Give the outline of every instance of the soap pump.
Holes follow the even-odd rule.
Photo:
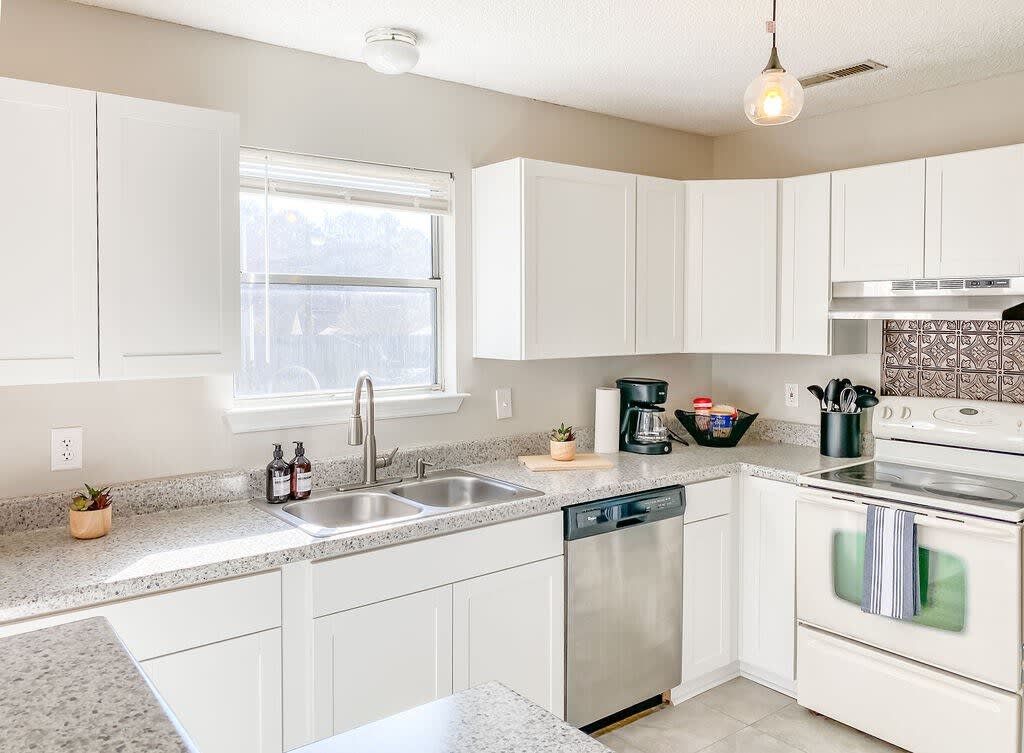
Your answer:
[[[291,490],[291,470],[288,462],[284,461],[282,448],[281,444],[275,443],[274,448],[273,459],[266,469],[266,498],[268,502],[279,503],[288,501]]]

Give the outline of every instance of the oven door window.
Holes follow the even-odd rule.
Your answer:
[[[957,633],[964,631],[966,620],[967,586],[966,565],[962,559],[948,553],[919,547],[920,592],[922,605],[921,614],[913,618],[914,623],[924,626]],[[862,601],[865,545],[865,532],[841,530],[833,532],[832,553],[832,571],[833,589],[836,596],[859,607]]]

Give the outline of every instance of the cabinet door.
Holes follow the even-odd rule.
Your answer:
[[[736,658],[734,611],[735,607],[733,515],[722,515],[683,525],[683,547],[684,561],[682,683],[689,684],[734,662]]]
[[[236,369],[240,344],[238,163],[240,158],[237,115],[102,94],[98,97],[98,129],[100,313],[100,372],[103,377],[162,377],[228,373]]]
[[[922,278],[924,269],[925,160],[910,161],[834,172],[832,176],[831,248],[833,282],[909,279]]]
[[[926,264],[927,277],[1024,275],[1024,244],[1017,221],[1024,202],[1024,145],[1018,145],[943,156],[927,159]]]
[[[795,559],[795,531],[796,489],[792,485],[758,478],[744,478],[740,506],[740,615],[739,658],[744,668],[788,689],[792,689],[795,678]]]
[[[459,691],[490,681],[498,681],[561,718],[564,713],[564,557],[555,558],[513,568],[455,584],[453,593],[454,635],[454,690]]]
[[[0,79],[0,164],[4,178],[0,182],[0,258],[4,268],[0,280],[0,319],[4,324],[0,340],[0,385],[78,380],[97,377],[96,196],[95,93],[10,79]]]
[[[559,358],[634,354],[635,348],[635,307],[636,175],[527,160],[524,165],[525,322],[526,358]]]
[[[829,246],[830,238],[830,174],[820,174],[780,180],[779,275],[779,338],[778,349],[779,353],[828,355],[830,323],[828,316],[830,293]]]
[[[646,354],[682,352],[683,348],[683,327],[685,182],[637,176],[636,320],[636,352]]]
[[[318,740],[446,696],[452,693],[452,586],[444,586],[316,619],[314,630],[315,733]]]
[[[280,753],[282,749],[282,708],[281,629],[273,629],[140,662],[142,668],[201,753]]]
[[[741,353],[774,352],[776,337],[776,236],[777,180],[739,180],[735,181],[702,181],[688,183],[686,194],[686,281],[685,348],[688,352],[717,353]]]

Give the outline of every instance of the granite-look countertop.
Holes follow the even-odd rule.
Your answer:
[[[438,700],[298,749],[294,753],[406,753],[413,751],[420,753],[608,753],[609,749],[599,742],[562,721],[552,714],[497,683],[491,682]]]
[[[80,753],[108,753],[114,751],[144,751],[148,753],[196,753],[193,747],[104,618],[92,618],[0,639],[0,664],[4,678],[0,685],[0,748],[7,753],[55,753],[62,750]]]
[[[337,556],[558,510],[566,505],[675,484],[685,484],[727,475],[736,470],[771,479],[794,483],[800,473],[857,462],[822,457],[816,448],[752,440],[734,449],[676,447],[669,456],[646,456],[619,452],[614,469],[595,471],[530,472],[515,459],[465,466],[469,470],[543,491],[544,496],[454,510],[439,515],[403,521],[325,538],[314,538],[242,500],[119,518],[115,507],[113,531],[101,540],[75,541],[64,527],[0,535],[0,623],[271,569],[293,561]]]

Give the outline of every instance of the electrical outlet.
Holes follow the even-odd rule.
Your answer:
[[[81,427],[51,429],[51,471],[57,471],[79,469],[83,468],[83,431]]]
[[[498,387],[495,392],[496,404],[496,412],[498,420],[507,419],[512,417],[512,392],[510,387]]]
[[[794,383],[786,383],[785,388],[785,403],[786,407],[794,408],[798,407],[798,395],[799,385]]]

